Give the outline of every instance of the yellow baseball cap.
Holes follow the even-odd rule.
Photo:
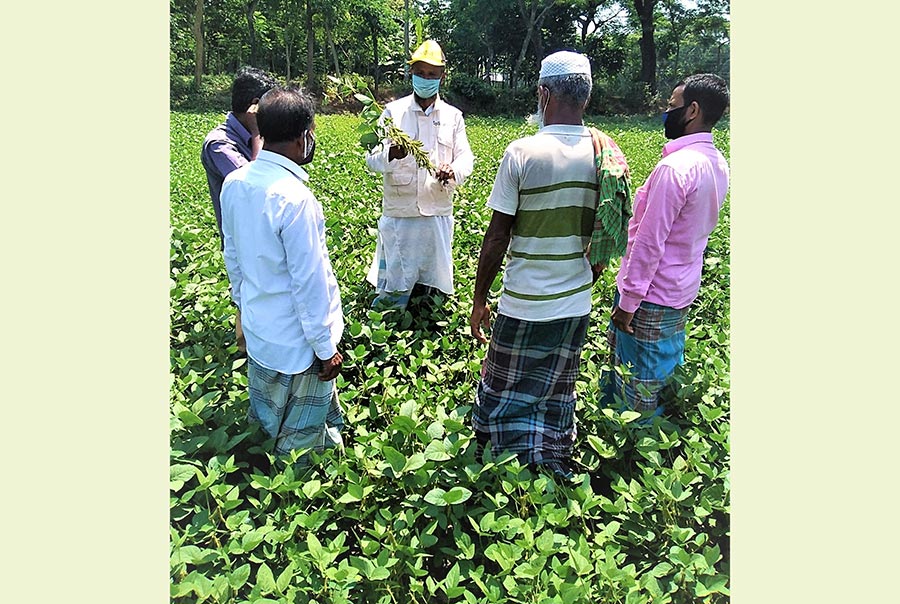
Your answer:
[[[416,49],[408,63],[411,64],[421,61],[436,66],[445,66],[445,56],[439,44],[433,40],[426,40]]]

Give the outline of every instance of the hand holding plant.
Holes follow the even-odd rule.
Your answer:
[[[357,76],[355,84],[348,75],[341,79],[331,76],[327,77],[338,86],[341,94],[351,95],[364,105],[360,115],[364,120],[357,130],[361,133],[359,142],[369,153],[376,147],[383,145],[385,140],[390,141],[391,147],[389,153],[392,159],[401,159],[411,153],[418,167],[425,169],[434,177],[437,171],[423,147],[422,141],[413,139],[405,132],[394,124],[390,117],[381,120],[384,109],[375,99],[374,94],[362,78]],[[362,87],[367,94],[358,91]]]

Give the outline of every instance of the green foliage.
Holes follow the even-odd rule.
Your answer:
[[[596,98],[591,111],[607,114],[645,111],[652,102],[641,87],[633,84],[641,73],[640,26],[633,2],[609,2],[605,0],[527,0],[421,0],[409,2],[410,47],[414,48],[425,38],[437,39],[448,57],[448,83],[465,112],[521,116],[532,109],[540,59],[553,50],[568,48],[583,52],[591,58],[596,86],[610,92],[610,98]],[[406,84],[404,65],[408,58],[403,33],[406,16],[403,0],[254,0],[250,2],[219,0],[204,5],[204,74],[233,74],[240,66],[251,63],[286,79],[301,79],[306,87],[318,91],[327,85],[325,74],[359,74],[373,80],[375,92],[396,91],[398,84]],[[730,38],[729,4],[727,0],[698,0],[689,8],[677,0],[661,0],[654,5],[658,92],[664,99],[673,83],[691,72],[712,71],[728,79]],[[192,28],[196,3],[191,0],[170,0],[170,69],[175,76],[190,76],[194,70],[195,41]],[[306,8],[312,11],[311,30],[312,40],[311,81],[307,81]],[[536,15],[544,14],[526,46],[527,24]],[[503,84],[480,86],[493,76],[503,76]]]
[[[347,423],[344,453],[313,454],[314,465],[303,472],[269,454],[271,443],[247,418],[246,364],[233,343],[233,311],[198,147],[206,132],[221,120],[221,113],[171,115],[171,358],[170,578],[172,602],[464,603],[728,602],[730,481],[729,380],[729,246],[727,205],[706,255],[703,286],[689,325],[685,366],[671,386],[673,414],[643,423],[639,414],[602,408],[597,403],[600,375],[609,362],[605,333],[614,286],[614,269],[604,273],[594,290],[594,308],[577,385],[578,461],[587,470],[570,483],[524,468],[514,457],[489,450],[476,457],[469,417],[484,351],[467,332],[478,249],[490,214],[485,204],[502,151],[510,140],[534,131],[520,120],[470,118],[466,124],[477,162],[474,175],[456,191],[454,247],[457,293],[442,301],[421,297],[417,313],[378,313],[369,309],[373,294],[364,279],[374,249],[376,221],[380,211],[380,179],[368,173],[357,140],[361,118],[347,115],[318,116],[316,158],[310,169],[310,185],[325,209],[330,253],[341,289],[347,326],[341,347],[347,361],[337,384]],[[636,185],[645,181],[665,142],[658,121],[623,119],[587,120],[615,138],[630,160]],[[728,155],[728,131],[714,135]]]

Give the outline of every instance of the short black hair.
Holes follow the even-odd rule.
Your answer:
[[[706,126],[713,126],[722,116],[730,101],[730,94],[726,82],[719,76],[712,74],[705,73],[692,75],[686,78],[675,87],[684,85],[683,96],[684,104],[688,105],[696,100],[702,111]]]
[[[266,143],[274,143],[287,142],[297,139],[312,126],[315,112],[313,99],[298,86],[276,86],[263,95],[258,106],[256,117],[260,134]]]
[[[277,85],[277,81],[269,74],[259,69],[252,67],[243,67],[238,71],[232,84],[231,93],[231,111],[235,113],[245,113],[254,99],[259,98],[267,91]]]

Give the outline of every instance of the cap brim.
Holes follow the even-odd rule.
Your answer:
[[[442,62],[435,62],[430,60],[422,59],[411,59],[406,64],[412,65],[413,63],[420,62],[426,63],[435,66],[439,66],[444,67],[446,63]]]

